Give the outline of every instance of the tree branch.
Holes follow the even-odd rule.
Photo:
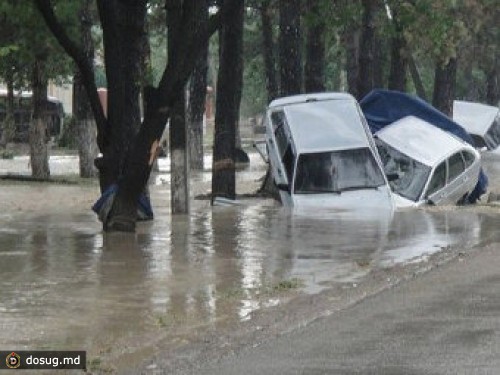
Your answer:
[[[107,134],[106,130],[107,121],[100,101],[98,95],[93,68],[88,62],[84,53],[69,37],[64,28],[57,19],[52,6],[50,0],[35,0],[36,5],[44,19],[46,24],[58,42],[66,52],[74,61],[82,75],[83,81],[96,123],[98,132],[97,141],[99,148],[102,153],[107,144]]]

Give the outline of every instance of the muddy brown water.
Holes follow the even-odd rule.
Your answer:
[[[238,206],[210,207],[206,201],[194,201],[190,215],[170,217],[167,176],[160,173],[152,190],[156,211],[156,221],[139,225],[136,235],[104,234],[95,216],[87,209],[96,194],[96,187],[44,185],[0,185],[0,198],[8,209],[0,214],[0,345],[3,350],[88,350],[89,359],[112,356],[118,351],[132,353],[170,337],[180,343],[202,327],[213,329],[252,319],[254,312],[282,303],[297,293],[317,293],[334,285],[359,283],[373,270],[410,262],[425,262],[428,256],[450,246],[470,247],[499,240],[496,233],[500,220],[497,207],[476,207],[415,210],[384,214],[377,212],[352,213],[329,210],[310,212],[291,212],[268,200],[246,199]],[[239,173],[239,180],[255,185],[264,168],[258,166]],[[194,185],[201,192],[207,188],[206,173],[195,176]]]

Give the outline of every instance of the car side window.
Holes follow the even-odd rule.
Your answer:
[[[428,197],[444,187],[446,183],[446,163],[442,161],[435,170],[428,187],[426,197]]]
[[[462,155],[465,162],[465,168],[466,168],[470,167],[473,163],[475,159],[475,156],[471,153],[467,151],[462,151]]]
[[[287,124],[285,115],[283,111],[279,111],[271,113],[271,119],[276,140],[279,154],[283,156],[286,150],[288,143],[288,137],[285,128]]]
[[[287,180],[290,185],[292,180],[295,165],[295,161],[296,157],[294,153],[290,144],[289,144],[282,158],[282,161],[284,165],[287,176]]]
[[[465,167],[464,162],[460,153],[456,153],[450,157],[448,161],[449,169],[448,178],[448,182],[452,181],[462,173],[465,169]]]

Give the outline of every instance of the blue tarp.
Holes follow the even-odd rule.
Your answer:
[[[421,119],[460,138],[473,146],[474,144],[472,137],[459,125],[453,121],[447,116],[420,98],[401,92],[378,89],[371,92],[361,100],[360,105],[369,125],[370,129],[373,134],[384,127],[407,116],[412,115]],[[478,182],[475,189],[469,196],[469,201],[472,203],[476,202],[487,190],[488,184],[488,179],[483,170],[481,169]]]
[[[106,222],[108,216],[112,206],[118,187],[117,183],[109,186],[106,190],[96,202],[92,207],[92,209],[99,217],[102,222]],[[137,219],[141,221],[152,220],[154,216],[152,208],[149,197],[146,194],[142,193],[139,198],[137,210]]]

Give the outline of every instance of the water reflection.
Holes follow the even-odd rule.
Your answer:
[[[0,257],[3,266],[0,272],[0,341],[6,347],[17,349],[86,349],[91,352],[120,347],[132,351],[144,345],[154,336],[184,335],[201,327],[215,328],[219,325],[250,319],[256,310],[278,303],[284,292],[275,287],[284,281],[297,279],[302,292],[314,293],[336,283],[357,282],[375,268],[402,262],[418,261],[446,246],[459,244],[473,246],[495,232],[499,221],[496,217],[465,209],[457,210],[397,212],[394,216],[377,214],[356,216],[340,212],[321,212],[292,214],[287,210],[256,202],[248,206],[207,208],[202,205],[195,207],[191,215],[170,217],[161,205],[154,223],[141,225],[136,235],[101,234],[99,225],[91,214],[79,215],[59,214],[13,220],[0,217]]]

